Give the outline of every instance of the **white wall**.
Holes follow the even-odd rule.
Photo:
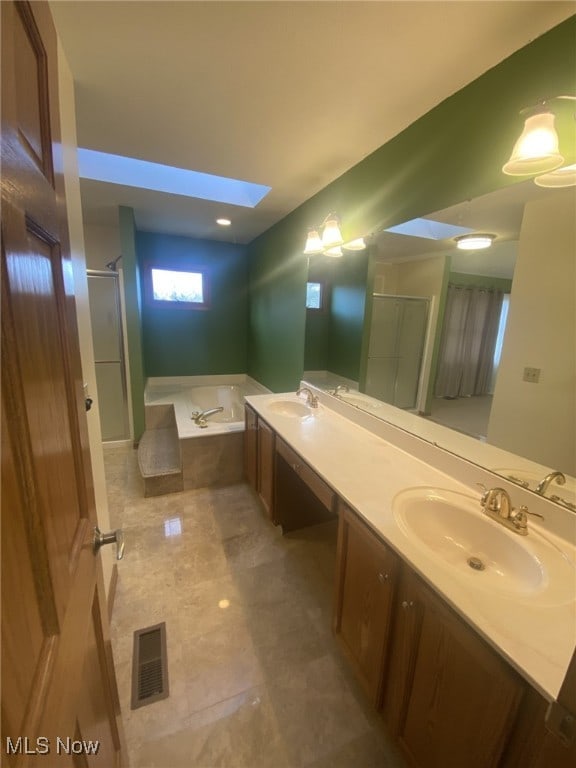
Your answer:
[[[422,361],[416,408],[420,412],[426,412],[426,399],[430,379],[434,345],[438,324],[438,314],[440,303],[440,297],[443,287],[447,255],[441,254],[417,260],[390,264],[376,261],[375,269],[374,292],[397,295],[426,297],[431,299],[430,304],[427,335]]]
[[[89,269],[100,270],[104,270],[106,264],[117,259],[121,252],[119,225],[111,226],[103,225],[85,224],[84,229],[84,233],[86,260],[86,264]],[[119,261],[117,267],[121,268],[123,262]]]
[[[93,397],[94,405],[87,415],[90,450],[98,523],[101,531],[109,531],[110,525],[99,416],[97,404],[95,372],[84,248],[83,226],[78,172],[74,88],[72,76],[62,46],[58,43],[60,112],[66,200],[72,261],[74,277],[76,306],[83,376],[87,386],[87,395]],[[107,596],[110,587],[114,557],[111,547],[101,549],[105,585]]]
[[[526,204],[518,248],[518,255],[512,288],[509,316],[488,431],[488,442],[571,475],[576,475],[576,196],[574,188],[543,191],[543,198]],[[540,383],[523,382],[524,367],[541,368]]]

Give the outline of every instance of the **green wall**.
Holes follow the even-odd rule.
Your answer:
[[[305,370],[327,370],[358,381],[365,306],[368,262],[368,255],[365,251],[350,253],[341,258],[334,258],[318,256],[310,258],[308,277],[309,281],[320,281],[324,283],[326,292],[325,307],[323,311],[306,310],[305,344]]]
[[[340,214],[345,240],[377,232],[387,227],[489,192],[513,183],[515,179],[502,175],[501,170],[523,125],[520,110],[546,97],[573,92],[576,67],[576,17],[572,17],[516,53],[432,110],[320,192],[250,244],[248,252],[250,263],[249,373],[275,391],[292,390],[303,372],[306,315],[305,306],[306,260],[302,253],[308,227],[320,223],[331,210]],[[559,101],[557,126],[562,148],[571,147],[565,159],[574,163],[572,104]]]
[[[204,310],[183,309],[176,306],[155,306],[144,297],[142,304],[142,343],[145,375],[149,377],[245,373],[247,368],[247,334],[248,308],[246,247],[226,243],[191,239],[187,237],[145,232],[137,232],[136,245],[141,274],[145,274],[147,265],[171,268],[205,269],[209,281],[210,307]]]
[[[328,370],[345,377],[357,381],[359,377],[360,360],[365,308],[368,261],[368,251],[349,253],[340,259],[333,281],[330,312],[330,329],[328,349]]]
[[[249,315],[248,373],[273,391],[287,391],[296,389],[304,368],[304,345],[306,310],[305,306],[307,273],[307,263],[301,252],[302,246],[301,242],[294,243],[293,232],[281,222],[274,227],[273,237],[268,232],[250,244],[249,285],[250,292]]]
[[[136,253],[136,234],[134,216],[132,208],[121,206],[119,210],[119,230],[121,247],[126,317],[127,347],[127,356],[129,368],[133,426],[135,444],[139,441],[145,429],[144,400],[144,366],[142,353],[140,276]]]

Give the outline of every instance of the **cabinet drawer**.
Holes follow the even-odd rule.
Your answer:
[[[276,443],[276,450],[291,467],[300,478],[310,489],[326,508],[331,509],[334,501],[335,496],[334,492],[304,461],[288,444],[278,437]]]

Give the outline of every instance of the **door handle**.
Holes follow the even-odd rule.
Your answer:
[[[102,533],[97,526],[94,529],[93,551],[95,555],[99,551],[102,546],[116,543],[116,559],[121,560],[124,555],[125,543],[122,529],[118,529],[114,531],[106,533]]]

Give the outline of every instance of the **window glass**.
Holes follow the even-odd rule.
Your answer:
[[[203,273],[199,272],[190,272],[151,268],[153,300],[158,301],[179,302],[203,304],[205,302]]]
[[[322,283],[318,282],[307,282],[306,307],[308,309],[316,309],[318,310],[322,308]]]

